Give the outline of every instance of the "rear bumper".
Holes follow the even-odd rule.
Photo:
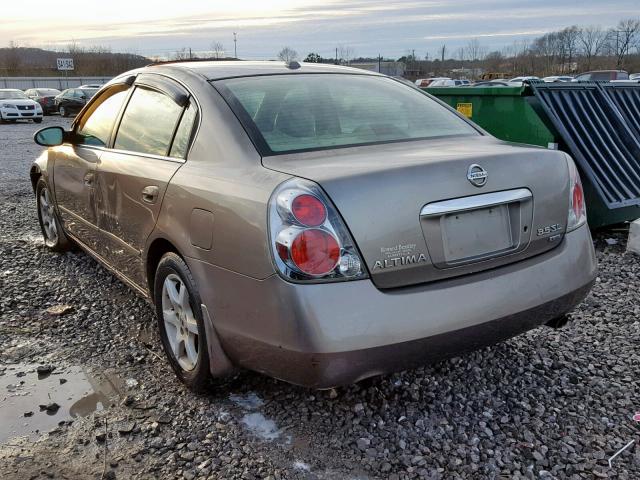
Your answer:
[[[589,230],[585,226],[565,236],[562,244],[550,252],[507,266],[459,278],[387,291],[378,290],[370,280],[316,285],[298,285],[285,282],[277,276],[257,281],[189,258],[189,264],[197,279],[203,300],[213,314],[213,321],[225,352],[235,364],[297,384],[317,388],[323,388],[352,383],[370,376],[395,371],[438,360],[503,340],[545,323],[569,311],[587,295],[596,275],[597,267]]]

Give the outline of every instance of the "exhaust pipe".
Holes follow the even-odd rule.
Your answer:
[[[566,315],[562,315],[562,316],[555,318],[551,320],[546,323],[546,326],[556,329],[562,328],[563,327],[569,322],[570,318]]]

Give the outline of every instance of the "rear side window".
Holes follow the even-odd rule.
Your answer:
[[[175,129],[183,109],[166,95],[157,91],[141,87],[137,87],[130,99],[121,121],[113,148],[129,151],[163,156],[167,155]]]
[[[76,130],[76,134],[80,143],[97,146],[106,146],[112,131],[116,118],[127,95],[128,86],[116,86],[104,93],[90,106],[89,110],[81,119]]]
[[[263,155],[398,141],[405,141],[453,135],[479,135],[476,129],[440,104],[418,90],[388,78],[364,75],[330,74],[296,74],[237,78],[222,80],[215,83],[235,111]]]
[[[186,158],[190,142],[194,131],[194,127],[197,119],[197,106],[192,102],[185,111],[181,119],[172,144],[170,154],[169,156],[176,158]]]

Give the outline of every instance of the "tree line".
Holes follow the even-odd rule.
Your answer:
[[[324,57],[314,51],[302,56],[290,46],[284,46],[275,57],[286,62],[297,60],[319,63],[336,63],[346,65],[356,62],[400,61],[404,63],[407,77],[450,74],[454,70],[468,72],[464,76],[476,77],[478,72],[502,72],[506,75],[544,75],[572,74],[595,69],[624,69],[636,72],[640,71],[640,18],[622,19],[616,26],[607,29],[597,25],[585,26],[573,25],[557,31],[553,31],[531,40],[517,41],[499,50],[490,50],[476,38],[471,39],[464,45],[453,49],[443,43],[435,52],[427,53],[420,57],[413,49],[398,58],[366,57],[357,57],[353,48],[347,45],[338,45],[333,55]],[[74,58],[75,70],[72,75],[99,76],[113,75],[160,60],[129,53],[115,53],[104,47],[82,47],[73,42],[63,50],[55,51],[22,47],[12,41],[7,48],[0,48],[0,76],[39,76],[56,75],[56,58],[68,56]],[[207,58],[214,60],[232,59],[226,53],[223,44],[214,40],[209,51],[196,54],[186,47],[177,51],[169,57],[174,60],[201,58],[205,53]]]
[[[615,27],[605,28],[596,25],[584,26],[570,26],[560,30],[547,33],[531,40],[517,41],[498,50],[490,50],[476,38],[471,39],[464,45],[453,49],[444,43],[434,52],[425,54],[421,59],[412,49],[398,58],[366,57],[355,57],[353,50],[348,47],[341,46],[337,48],[335,58],[322,56],[314,52],[309,53],[303,60],[309,62],[346,64],[361,62],[398,61],[405,64],[407,76],[450,74],[453,69],[468,69],[472,76],[479,71],[492,72],[503,72],[509,75],[535,75],[542,76],[566,74],[573,74],[595,69],[625,69],[636,72],[640,70],[640,19],[632,18],[621,20]],[[298,53],[290,47],[284,47],[278,54],[278,58],[283,61],[300,60]]]
[[[113,76],[125,71],[144,66],[152,62],[147,57],[129,53],[114,53],[109,48],[101,47],[82,47],[73,43],[63,50],[46,50],[38,48],[22,47],[11,41],[7,48],[0,48],[0,76],[57,76],[63,73],[57,71],[56,58],[73,58],[75,70],[68,72],[69,76]]]

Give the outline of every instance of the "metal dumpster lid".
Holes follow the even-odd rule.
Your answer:
[[[640,111],[640,85],[592,82],[549,83],[531,82],[531,88],[541,107],[579,165],[609,209],[613,209],[634,205],[640,205],[640,141],[638,134],[640,130],[640,116],[632,120],[634,113]]]

